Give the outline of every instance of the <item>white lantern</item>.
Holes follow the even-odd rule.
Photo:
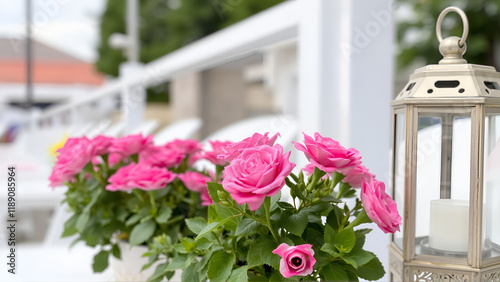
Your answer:
[[[391,281],[500,281],[500,75],[493,67],[469,64],[461,57],[465,53],[468,31],[468,21],[463,11],[455,7],[448,7],[439,16],[436,27],[437,36],[440,43],[439,49],[444,58],[436,65],[429,65],[416,70],[405,87],[392,103],[393,109],[393,176],[392,183],[393,195],[403,219],[403,230],[393,235],[390,251],[390,271]],[[452,10],[461,16],[464,26],[462,37],[451,36],[443,40],[441,36],[441,21]]]

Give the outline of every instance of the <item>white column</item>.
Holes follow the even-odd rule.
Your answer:
[[[130,86],[127,85],[123,88],[121,98],[122,121],[125,121],[125,134],[127,134],[133,130],[141,124],[143,120],[146,101],[146,91],[142,85]],[[125,62],[120,65],[120,76],[126,78],[133,78],[144,74],[144,68],[141,63]]]
[[[390,163],[389,157],[390,145],[390,103],[392,96],[393,58],[394,54],[393,43],[392,0],[373,1],[369,0],[337,1],[327,0],[299,0],[303,18],[299,26],[299,77],[298,114],[300,129],[309,134],[317,132],[337,140],[347,147],[353,147],[360,151],[365,165],[376,175],[378,179],[387,183]],[[376,253],[388,270],[388,251],[389,237],[373,226],[375,230],[367,238],[366,248]]]

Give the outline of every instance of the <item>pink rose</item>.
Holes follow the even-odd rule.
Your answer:
[[[182,174],[178,174],[177,176],[184,184],[189,190],[197,192],[200,192],[207,189],[207,187],[206,183],[212,181],[212,178],[198,172],[188,171],[186,171],[186,172]]]
[[[153,145],[153,136],[151,135],[144,137],[140,133],[135,135],[130,135],[119,138],[113,140],[109,150],[112,153],[118,153],[123,157],[127,157],[138,153],[148,147]]]
[[[313,165],[326,172],[333,172],[342,169],[346,169],[350,167],[353,167],[361,163],[360,159],[359,152],[353,148],[347,149],[342,146],[336,141],[330,138],[324,138],[319,133],[315,133],[315,139],[313,139],[304,133],[304,145],[296,142],[293,142],[297,150],[304,152],[307,158]]]
[[[312,249],[312,245],[306,244],[295,246],[290,246],[282,242],[272,253],[276,254],[282,257],[280,261],[280,272],[285,278],[289,278],[293,276],[306,276],[312,273],[313,267],[316,262],[315,258],[313,257],[314,253]]]
[[[110,184],[106,186],[106,190],[114,191],[118,190],[127,191],[137,188],[145,191],[162,189],[176,178],[175,174],[164,168],[153,167],[145,164],[137,164],[133,162],[128,165],[117,170],[118,171],[107,180]]]
[[[367,168],[362,165],[360,165],[353,167],[345,169],[344,169],[340,171],[346,177],[341,182],[348,183],[351,187],[356,188],[361,188],[363,181],[368,181],[373,178],[375,178],[375,175],[371,174]]]
[[[99,136],[94,137],[91,141],[95,148],[95,155],[101,155],[108,154],[109,152],[109,147],[110,147],[112,143],[114,138],[102,135],[97,135]]]
[[[203,145],[196,140],[190,139],[183,140],[179,139],[175,139],[175,140],[170,142],[165,145],[168,148],[176,150],[186,155],[192,155],[195,153],[202,151]]]
[[[150,146],[144,150],[139,153],[139,162],[147,164],[154,166],[170,168],[178,165],[181,163],[185,156],[183,153],[175,149],[171,149],[164,146]]]
[[[202,201],[202,205],[205,206],[213,204],[213,202],[208,193],[207,182],[211,182],[212,178],[203,174],[197,172],[187,171],[183,174],[178,174],[177,176],[184,184],[188,189],[192,191],[199,192]]]
[[[223,159],[218,159],[218,155],[223,154],[224,152],[221,147],[226,147],[233,143],[229,141],[212,141],[208,141],[214,150],[205,152],[203,157],[214,164],[222,166],[227,164],[227,161]]]
[[[225,161],[230,162],[237,157],[247,148],[265,145],[273,146],[276,140],[279,135],[279,132],[270,138],[266,137],[269,133],[268,132],[263,135],[258,133],[254,133],[251,137],[245,138],[244,140],[230,144],[230,145],[221,148],[224,153],[218,155],[218,158]]]
[[[232,161],[224,170],[224,178],[222,184],[225,190],[229,192],[234,200],[239,204],[248,204],[250,210],[257,210],[263,202],[266,196],[272,196],[279,192],[285,183],[285,179],[291,172],[296,164],[289,162],[290,151],[283,156],[283,147],[278,144],[273,146],[265,145],[248,148],[242,151],[240,155]]]
[[[401,220],[402,220],[397,210],[397,206],[395,202],[385,191],[385,186],[383,182],[376,180],[373,178],[368,181],[363,180],[361,191],[361,198],[362,204],[369,218],[378,225],[381,230],[385,233],[393,233],[400,230]]]
[[[65,182],[74,180],[74,176],[82,171],[86,164],[90,162],[95,154],[95,148],[87,137],[82,137],[78,138],[69,138],[66,142],[63,147],[57,150],[58,154],[56,163],[49,178],[50,186],[53,187],[61,185]]]

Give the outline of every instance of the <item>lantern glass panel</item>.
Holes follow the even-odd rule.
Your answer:
[[[400,215],[404,215],[404,204],[405,182],[405,156],[406,122],[406,113],[398,113],[395,117],[395,123],[394,127],[395,131],[394,142],[394,153],[393,198],[396,202],[398,211]],[[400,228],[401,232],[397,232],[393,234],[393,240],[396,245],[401,249],[403,249],[403,241],[404,219],[403,223]]]
[[[420,255],[429,255],[460,258],[466,258],[468,249],[470,176],[471,134],[471,119],[470,110],[465,109],[442,113],[420,112],[418,122],[417,154],[416,193],[415,254]]]
[[[483,242],[483,258],[500,257],[500,167],[500,112],[492,113],[487,112],[485,121],[484,172],[483,195],[484,198],[483,205],[483,230],[485,239]]]

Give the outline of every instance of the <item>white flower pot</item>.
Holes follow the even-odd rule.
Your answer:
[[[156,262],[147,269],[141,272],[143,266],[148,263],[148,257],[142,257],[142,255],[148,251],[148,247],[143,245],[139,246],[132,246],[127,242],[119,240],[118,243],[121,253],[121,260],[111,256],[110,260],[110,265],[116,281],[146,281],[155,272],[157,265],[164,262],[161,260]],[[177,270],[174,276],[170,281],[181,281],[181,275],[182,271]]]

